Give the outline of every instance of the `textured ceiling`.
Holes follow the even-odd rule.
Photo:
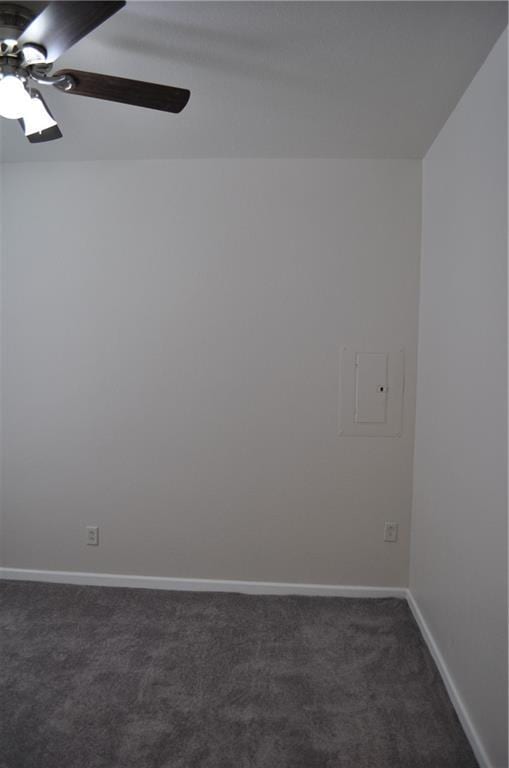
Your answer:
[[[129,2],[125,8],[61,58],[58,65],[189,87],[193,95],[184,113],[176,116],[44,90],[45,95],[61,126],[65,138],[51,144],[29,145],[14,121],[2,121],[1,154],[3,161],[186,157],[422,157],[507,23],[506,2],[387,2]]]

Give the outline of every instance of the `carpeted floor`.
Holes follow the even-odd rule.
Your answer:
[[[401,600],[250,596],[234,594],[169,592],[10,582],[0,583],[0,768],[475,768],[476,762],[406,603]]]

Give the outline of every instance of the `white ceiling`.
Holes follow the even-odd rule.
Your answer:
[[[2,121],[1,154],[3,161],[185,157],[422,157],[506,24],[507,4],[501,2],[187,2],[129,2],[126,7],[60,59],[59,65],[188,87],[193,91],[188,107],[178,116],[48,91],[44,93],[62,128],[64,139],[44,145],[29,145],[14,121]]]

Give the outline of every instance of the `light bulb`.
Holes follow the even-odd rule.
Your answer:
[[[30,102],[30,97],[25,88],[23,83],[18,77],[11,75],[6,75],[0,81],[0,116],[10,119],[18,119],[22,117]]]
[[[29,136],[33,134],[40,133],[56,125],[56,121],[52,117],[41,98],[36,95],[29,99],[29,103],[22,114],[25,136]]]

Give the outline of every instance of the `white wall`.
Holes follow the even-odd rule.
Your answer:
[[[10,195],[4,200],[3,370],[4,406],[3,565],[15,567],[117,572],[177,576],[379,585],[407,584],[420,237],[420,163],[416,161],[278,161],[257,159],[103,163],[8,164],[4,168]],[[338,437],[338,354],[342,344],[405,347],[407,367],[403,438]],[[383,544],[383,521],[400,521],[400,543]],[[100,548],[85,547],[83,525],[100,524]]]
[[[507,767],[507,396],[507,39],[505,35],[497,44],[423,161],[423,219],[416,434],[412,539],[411,589],[442,653],[493,766]]]
[[[2,564],[1,558],[2,550],[3,524],[3,519],[1,503],[1,473],[2,469],[1,454],[1,440],[2,428],[1,419],[2,415],[1,402],[1,391],[2,351],[1,338],[2,334],[1,323],[1,287],[3,278],[2,275],[3,260],[2,256],[3,238],[3,228],[2,230],[3,220],[4,182],[4,165],[0,161],[0,568]],[[3,141],[3,125],[4,121],[0,119],[0,148],[2,147]]]

